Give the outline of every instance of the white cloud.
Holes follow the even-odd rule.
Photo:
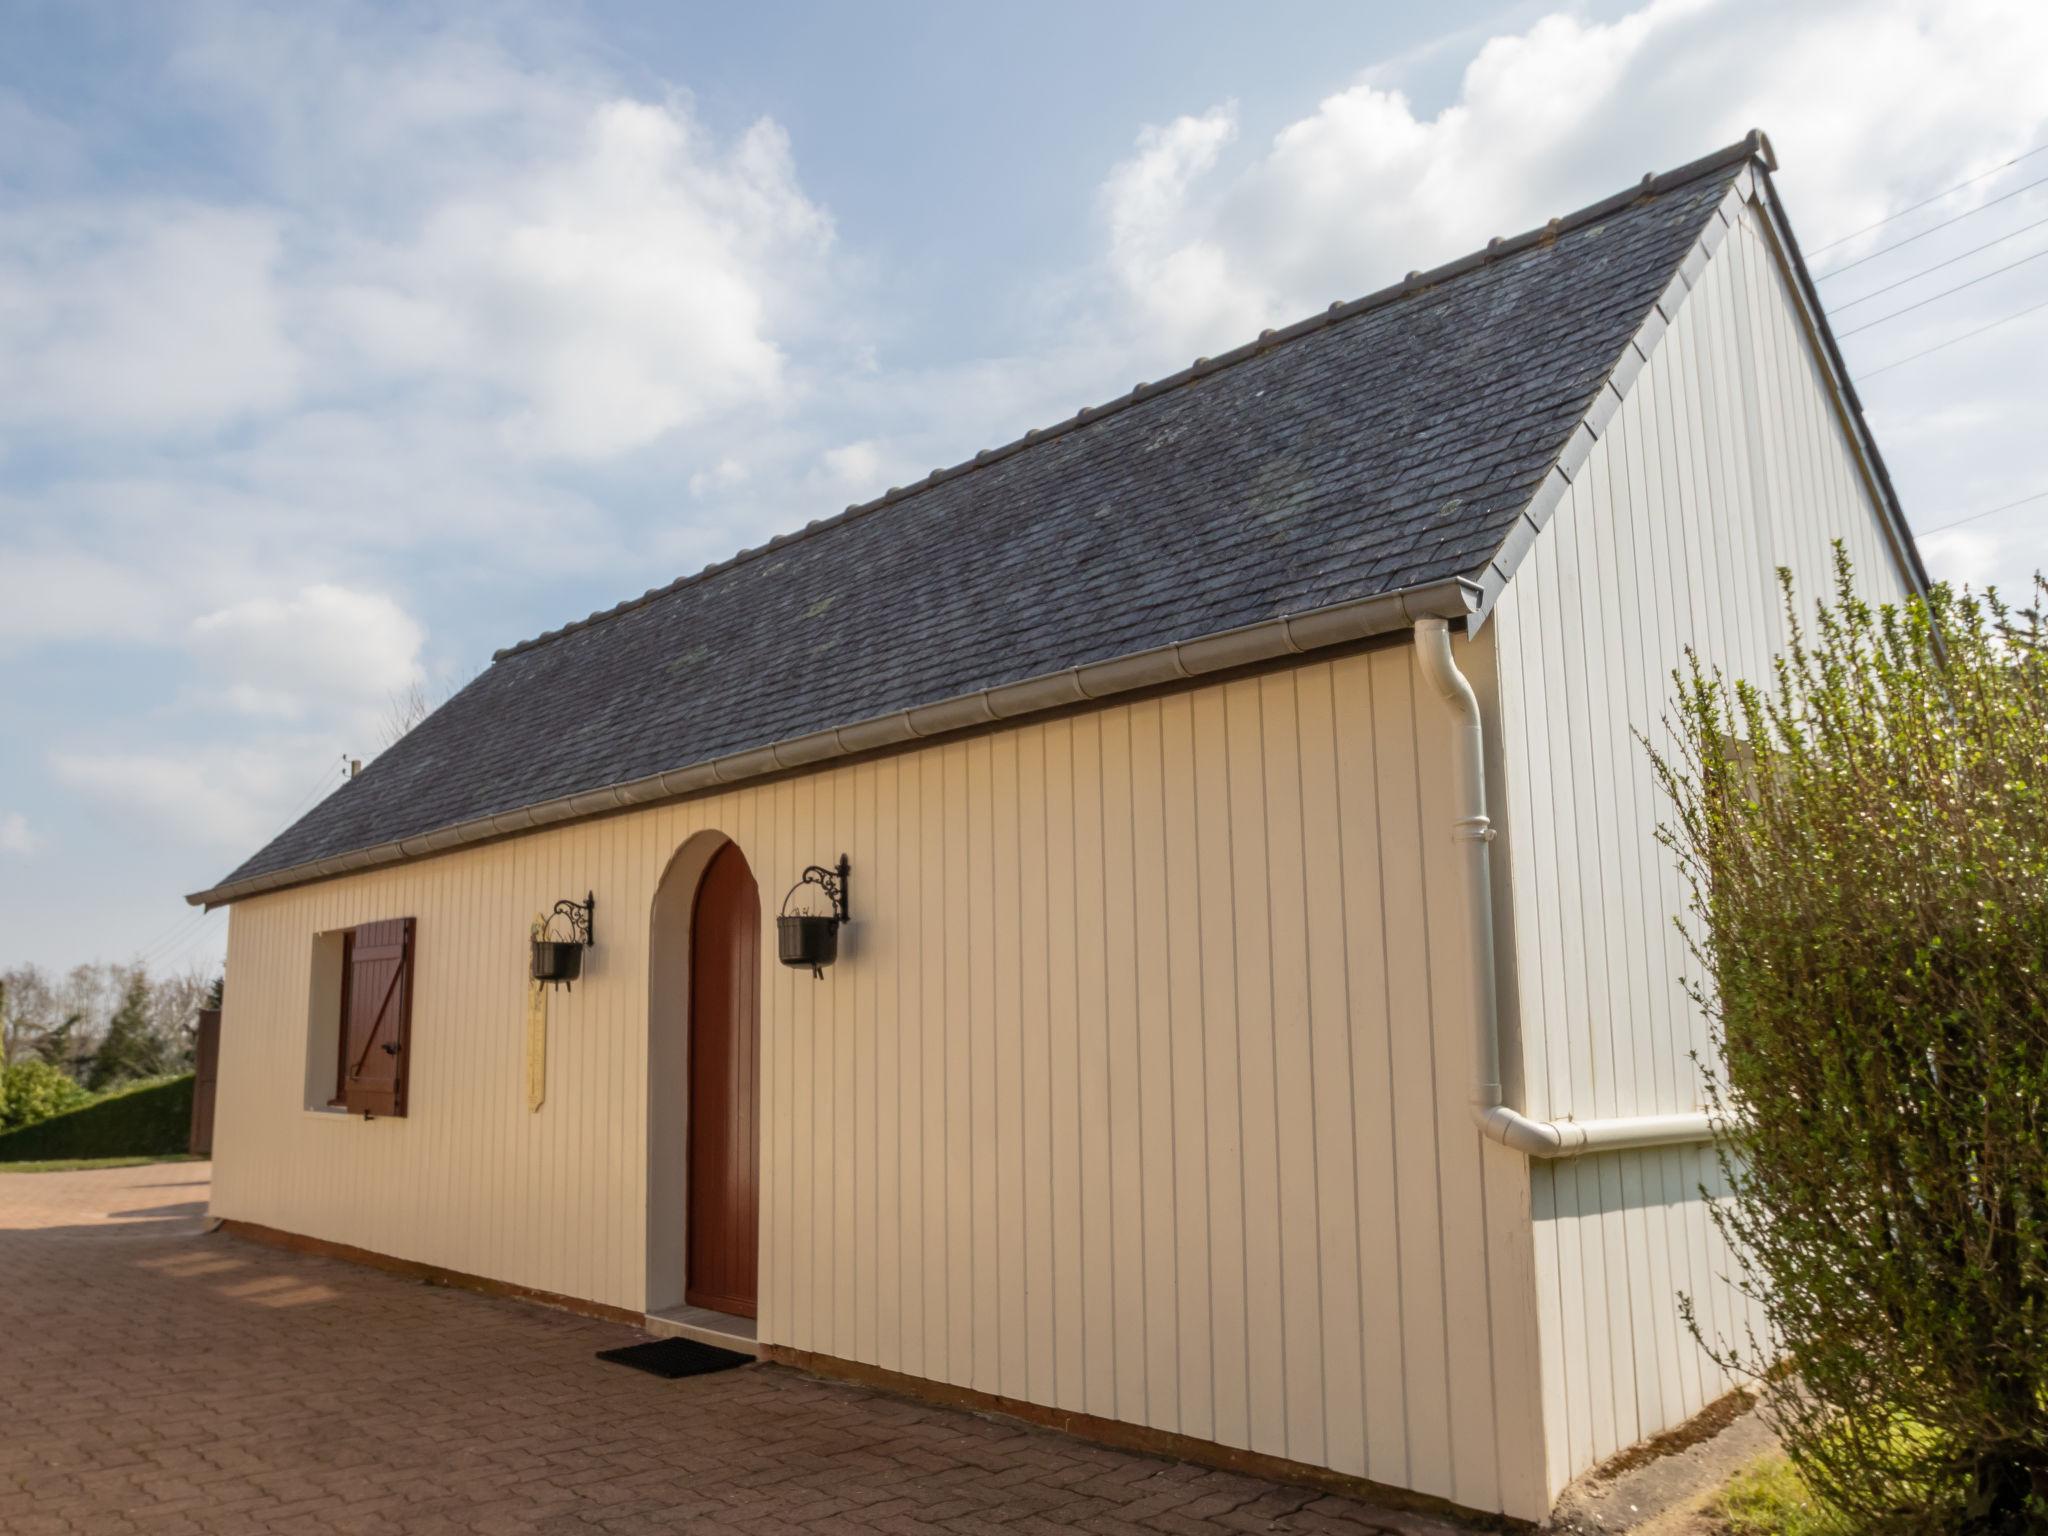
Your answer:
[[[703,126],[687,96],[640,99],[574,68],[526,68],[483,29],[427,28],[357,13],[349,26],[324,15],[209,11],[175,69],[230,132],[256,137],[274,161],[275,183],[214,202],[111,195],[65,201],[16,199],[0,229],[0,427],[144,439],[213,431],[308,403],[321,409],[412,390],[437,418],[490,422],[495,455],[615,458],[716,412],[779,407],[791,394],[787,349],[831,286],[832,219],[802,189],[785,131],[766,118],[723,142]]]
[[[769,120],[755,124],[727,151],[714,146],[684,104],[613,99],[594,104],[567,154],[517,165],[435,208],[415,237],[381,252],[363,252],[352,283],[332,295],[334,328],[354,339],[374,368],[463,380],[485,397],[502,396],[503,443],[520,452],[600,459],[629,451],[716,411],[776,405],[787,392],[786,359],[777,333],[790,325],[806,274],[831,248],[831,221],[801,192],[783,131]]]
[[[699,498],[721,491],[729,490],[745,483],[751,473],[745,463],[729,456],[721,459],[713,467],[691,474],[688,484],[691,495]]]
[[[24,815],[18,812],[10,812],[0,818],[0,853],[26,856],[36,851],[42,845],[43,839],[33,829]]]
[[[79,171],[85,160],[79,135],[67,125],[35,109],[17,93],[0,88],[0,175],[15,185],[56,186]]]
[[[246,714],[296,720],[311,715],[364,717],[425,677],[419,656],[426,636],[418,622],[388,596],[319,583],[285,597],[255,596],[198,617],[190,624],[189,647],[206,667],[212,696],[232,710]]]
[[[1925,561],[1934,577],[1969,586],[1979,592],[2000,580],[2003,550],[2000,541],[1994,534],[1958,529],[1928,534],[1918,541]]]
[[[1484,43],[1465,70],[1456,98],[1432,114],[1419,113],[1404,92],[1368,75],[1281,130],[1245,164],[1228,166],[1222,153],[1237,125],[1231,105],[1147,131],[1105,182],[1106,271],[1159,356],[1172,361],[1246,340],[1262,325],[1283,323],[1592,200],[1648,170],[1670,168],[1760,125],[1773,135],[1795,219],[1802,231],[1855,228],[1966,169],[1990,166],[2036,141],[2046,119],[2037,79],[2048,50],[2048,8],[2018,0],[1958,6],[1927,0],[1786,7],[1753,0],[1658,0],[1611,23],[1558,14]]]
[[[289,409],[307,392],[333,400],[422,380],[453,394],[445,403],[499,422],[501,451],[600,459],[628,451],[714,411],[778,403],[787,390],[784,342],[832,244],[831,220],[802,194],[782,129],[763,120],[723,150],[694,122],[686,103],[593,102],[570,145],[479,170],[481,179],[428,208],[417,228],[378,243],[326,225],[331,209],[119,202],[26,208],[0,220],[0,423],[94,435],[202,432]]]
[[[308,794],[305,764],[324,760],[338,764],[339,752],[322,739],[292,738],[262,742],[197,746],[177,751],[57,751],[49,756],[51,770],[60,783],[103,804],[112,814],[148,826],[155,837],[175,847],[202,849],[212,858],[244,858],[281,830],[285,817],[339,784],[339,773],[322,777]]]
[[[28,179],[0,213],[0,558],[12,581],[0,614],[0,649],[91,641],[178,645],[198,618],[246,598],[319,585],[388,589],[393,573],[457,562],[459,582],[639,570],[649,548],[694,531],[670,522],[636,539],[623,499],[659,447],[664,487],[691,482],[726,501],[752,469],[724,447],[736,417],[757,434],[802,393],[792,354],[838,286],[831,219],[802,189],[786,135],[768,119],[735,134],[712,134],[683,94],[632,93],[580,60],[587,41],[538,13],[422,21],[363,8],[309,13],[227,5],[184,13],[168,81],[184,111],[217,119],[219,142],[236,146],[232,201],[99,190],[81,165],[58,198]],[[259,713],[297,708],[279,687],[239,679],[213,691]],[[626,462],[601,504],[574,475]],[[0,95],[0,122],[43,123]],[[722,528],[706,544],[706,558],[727,552]]]
[[[1184,216],[1195,185],[1214,169],[1224,148],[1237,136],[1236,105],[1226,104],[1200,116],[1183,116],[1162,127],[1147,127],[1139,136],[1136,154],[1113,169],[1099,197],[1109,230],[1109,267],[1148,325],[1173,334],[1252,334],[1270,302],[1258,283],[1236,269],[1221,230],[1200,228]]]
[[[32,644],[50,644],[79,639],[145,640],[161,634],[171,600],[161,583],[133,564],[46,542],[39,547],[0,543],[0,572],[5,572],[5,597],[0,602],[0,651]]]
[[[879,493],[885,458],[881,445],[873,441],[862,440],[827,449],[820,457],[826,477],[835,490],[854,495],[857,499],[866,500]]]
[[[0,374],[0,422],[94,435],[205,430],[290,405],[301,375],[302,358],[287,332],[287,297],[279,287],[282,235],[276,215],[241,208],[154,202],[20,207],[0,219]]]

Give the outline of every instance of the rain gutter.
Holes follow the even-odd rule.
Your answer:
[[[187,896],[188,903],[209,908],[279,889],[406,862],[491,840],[628,809],[669,801],[775,774],[1149,688],[1404,631],[1423,618],[1463,622],[1483,601],[1480,584],[1458,577],[1342,603],[1086,664],[779,741],[609,786],[584,791],[216,885]]]

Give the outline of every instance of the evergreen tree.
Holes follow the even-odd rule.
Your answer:
[[[150,990],[146,977],[139,971],[130,977],[122,998],[93,1057],[85,1085],[95,1093],[125,1081],[163,1075],[171,1066],[163,1039],[149,1027]]]
[[[82,1015],[74,1012],[66,1016],[62,1023],[47,1030],[36,1039],[32,1050],[37,1059],[74,1075],[79,1062],[79,1053],[76,1038],[78,1028],[82,1021]]]

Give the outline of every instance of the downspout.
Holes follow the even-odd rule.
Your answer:
[[[1556,1158],[1597,1151],[1700,1143],[1712,1140],[1711,1119],[1703,1112],[1591,1120],[1537,1121],[1506,1105],[1502,1088],[1489,846],[1495,835],[1486,810],[1483,726],[1477,696],[1453,659],[1448,620],[1431,616],[1414,622],[1415,648],[1422,672],[1455,714],[1451,737],[1452,783],[1457,809],[1450,829],[1460,851],[1460,883],[1473,967],[1473,1038],[1475,1073],[1470,1102],[1473,1117],[1486,1137],[1531,1157]]]

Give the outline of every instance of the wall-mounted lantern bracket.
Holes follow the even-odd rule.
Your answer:
[[[580,904],[567,899],[557,901],[550,915],[549,922],[559,916],[567,921],[577,941],[588,947],[594,947],[594,893],[587,893],[585,902]]]
[[[811,884],[818,885],[833,904],[833,915],[841,925],[850,921],[848,895],[850,875],[850,863],[847,855],[843,853],[836,866],[830,869],[815,865],[809,866],[802,873],[798,885]]]
[[[530,975],[535,982],[569,987],[580,977],[584,949],[594,946],[594,893],[587,893],[585,902],[579,904],[566,899],[557,902],[549,915],[541,922],[532,939]],[[550,937],[558,920],[566,924],[571,936],[562,940]]]

